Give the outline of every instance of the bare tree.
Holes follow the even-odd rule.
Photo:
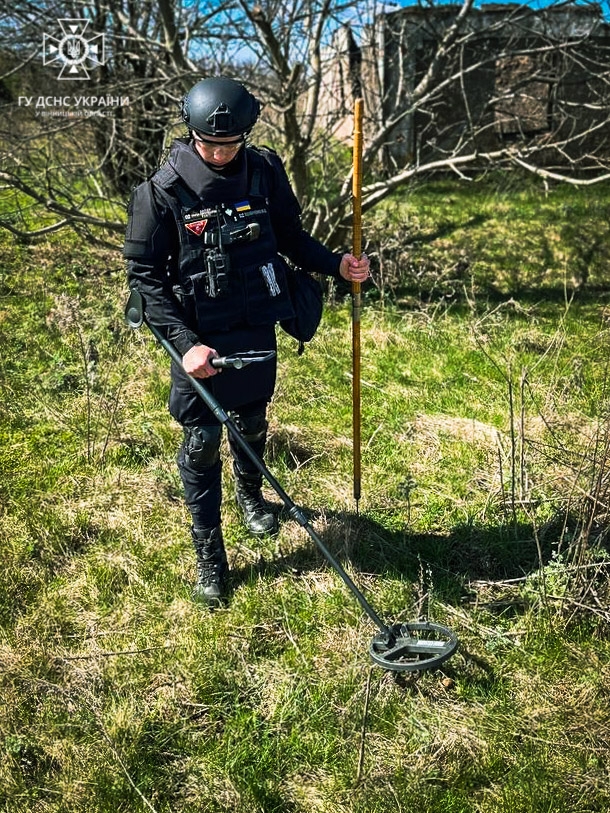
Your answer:
[[[580,184],[595,183],[610,177],[610,28],[603,18],[600,4],[557,3],[540,10],[522,6],[474,8],[472,0],[465,0],[461,7],[438,8],[419,15],[411,10],[383,20],[381,34],[370,49],[374,53],[381,40],[385,48],[384,65],[392,77],[382,88],[381,112],[368,145],[367,160],[370,166],[383,148],[388,177],[368,187],[365,208],[373,207],[391,191],[416,175],[447,168],[463,177],[470,171],[518,165],[545,178]]]
[[[442,171],[467,179],[491,167],[522,167],[545,178],[590,184],[609,176],[610,36],[600,5],[563,0],[541,10],[524,6],[475,8],[472,0],[449,6],[429,2],[388,11],[375,0],[165,0],[161,1],[95,0],[74,7],[73,16],[87,21],[87,33],[76,34],[84,48],[103,33],[105,54],[87,71],[88,61],[73,57],[73,81],[57,75],[69,62],[49,59],[43,35],[56,30],[61,19],[69,17],[65,4],[14,2],[9,8],[6,1],[0,21],[0,99],[5,113],[1,126],[0,180],[12,202],[0,224],[25,237],[68,224],[81,229],[103,225],[122,232],[122,208],[130,187],[154,170],[170,137],[179,132],[178,102],[183,92],[199,76],[227,72],[242,79],[265,104],[259,133],[282,153],[312,233],[337,246],[345,242],[351,204],[351,113],[356,95],[365,98],[365,212],[416,177]],[[55,48],[67,48],[56,33]]]
[[[186,4],[181,1],[94,0],[86,4],[31,3],[18,0],[0,5],[0,86],[3,117],[0,126],[0,181],[13,204],[0,223],[20,237],[30,239],[67,225],[99,238],[91,229],[100,226],[120,234],[124,228],[123,207],[133,185],[148,176],[161,160],[168,133],[177,119],[179,98],[202,72],[202,65],[188,55],[209,49],[217,33],[207,24],[224,10],[224,3],[212,0]]]

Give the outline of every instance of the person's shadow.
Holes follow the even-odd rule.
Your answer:
[[[551,525],[537,542],[533,526],[509,524],[482,528],[472,524],[456,526],[448,533],[435,532],[419,533],[411,531],[406,523],[404,530],[389,530],[372,518],[353,512],[318,511],[299,506],[307,518],[309,527],[339,564],[352,572],[398,578],[408,581],[429,581],[433,583],[436,596],[443,601],[453,603],[461,601],[471,581],[509,581],[525,577],[550,561],[556,536]],[[259,576],[306,572],[320,567],[320,562],[326,559],[329,567],[333,567],[313,538],[304,534],[302,544],[292,546],[284,553],[280,542],[272,558],[261,556],[260,561],[242,566],[233,571],[235,582]],[[284,507],[275,503],[282,523],[294,522]]]
[[[503,523],[482,527],[472,523],[454,527],[448,532],[419,533],[411,531],[408,521],[408,505],[405,500],[405,520],[403,528],[390,530],[364,513],[319,509],[298,504],[307,518],[310,527],[342,567],[349,566],[358,573],[398,577],[407,581],[422,581],[422,573],[433,582],[435,593],[439,599],[451,603],[461,601],[469,583],[477,580],[504,581],[521,578],[536,571],[549,561],[560,530],[555,524],[549,522],[543,530],[528,524],[516,524],[508,515]],[[298,573],[319,568],[323,553],[318,549],[314,538],[304,538],[303,544],[289,545],[284,552],[280,543],[273,557],[261,557],[258,563],[239,566],[232,572],[235,584],[252,577],[289,572]],[[307,462],[314,456],[311,449],[280,432],[271,436],[266,456],[271,465],[280,458],[293,467],[306,469]],[[274,507],[284,525],[293,521],[277,494]],[[271,487],[265,483],[266,490],[271,493]]]

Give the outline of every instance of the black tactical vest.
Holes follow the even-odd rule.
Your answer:
[[[271,324],[294,315],[287,284],[284,260],[277,254],[277,245],[268,210],[267,187],[264,174],[270,170],[263,153],[247,147],[244,171],[230,182],[218,183],[218,176],[202,161],[198,167],[197,187],[200,192],[196,195],[174,165],[168,163],[153,176],[152,183],[162,190],[175,219],[179,242],[179,255],[176,262],[178,279],[174,288],[198,334],[205,336],[206,332],[233,328],[238,325],[258,325]],[[230,199],[218,200],[223,195],[230,195]]]

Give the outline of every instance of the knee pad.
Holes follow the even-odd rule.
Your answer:
[[[184,427],[184,439],[182,447],[182,453],[186,464],[196,471],[203,471],[212,467],[218,462],[220,456],[219,452],[222,428],[218,426],[206,426]]]
[[[236,422],[244,438],[250,443],[254,443],[262,441],[266,436],[268,425],[265,413],[261,413],[254,415],[245,417],[238,415],[235,416]]]

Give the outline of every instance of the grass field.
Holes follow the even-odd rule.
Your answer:
[[[439,670],[396,674],[372,667],[367,653],[375,628],[298,524],[284,520],[277,540],[253,540],[240,523],[227,475],[223,511],[234,588],[228,608],[211,613],[191,602],[195,566],[174,458],[181,432],[165,412],[169,382],[166,358],[146,332],[129,333],[122,320],[125,289],[120,254],[83,244],[67,233],[28,247],[1,235],[0,290],[0,543],[4,558],[0,584],[0,810],[10,813],[192,813],[236,811],[270,813],[585,813],[610,810],[610,613],[608,581],[609,331],[608,194],[560,190],[554,198],[535,188],[449,187],[445,182],[423,189],[375,220],[374,234],[403,235],[409,261],[402,278],[375,260],[377,287],[365,294],[362,329],[362,496],[357,514],[352,492],[350,306],[338,295],[319,333],[300,359],[294,341],[281,334],[280,377],[270,412],[269,467],[383,618],[393,622],[427,617],[451,627],[460,639],[460,651]]]

